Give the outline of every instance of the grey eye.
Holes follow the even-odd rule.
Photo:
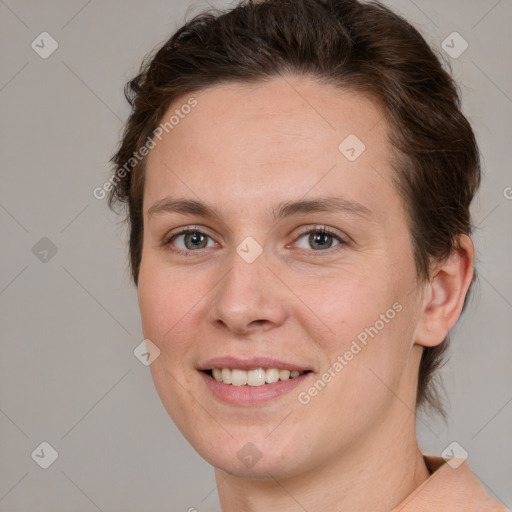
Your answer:
[[[312,248],[316,250],[325,250],[330,248],[341,243],[341,239],[338,239],[338,244],[334,244],[334,243],[338,237],[332,234],[326,232],[320,231],[311,231],[301,236],[299,240],[306,239],[306,243],[307,247],[303,245],[302,246],[297,242],[298,246],[304,249]]]

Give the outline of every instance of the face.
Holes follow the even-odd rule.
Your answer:
[[[306,472],[355,452],[357,446],[369,446],[389,437],[391,430],[410,413],[401,402],[414,400],[420,351],[413,341],[421,304],[404,204],[392,185],[391,150],[386,138],[388,127],[378,106],[364,95],[320,84],[303,77],[277,78],[260,85],[222,84],[193,95],[197,103],[158,141],[148,156],[144,198],[144,235],[138,294],[144,336],[161,351],[150,367],[159,396],[177,426],[200,455],[217,468],[240,476],[265,477],[269,473],[277,478]],[[188,101],[186,97],[173,104],[164,120]]]

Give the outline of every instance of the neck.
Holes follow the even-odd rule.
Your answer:
[[[323,465],[285,479],[279,479],[278,475],[264,480],[242,478],[231,475],[217,468],[215,472],[222,512],[237,512],[241,510],[248,512],[262,512],[270,509],[282,512],[302,510],[361,511],[389,512],[430,476],[416,441],[414,415],[409,414],[407,418],[401,418],[401,423],[391,421],[380,425],[378,435],[372,434],[369,439],[362,443],[358,443],[357,449],[344,450],[343,453],[336,453]]]

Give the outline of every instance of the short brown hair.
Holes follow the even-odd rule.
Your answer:
[[[111,161],[114,165],[114,178],[108,201],[110,209],[116,202],[127,206],[130,231],[129,248],[132,279],[137,286],[143,240],[143,200],[146,158],[139,160],[131,158],[152,135],[171,103],[180,97],[222,82],[256,83],[287,73],[304,75],[325,83],[368,94],[380,104],[391,129],[389,139],[395,154],[393,183],[406,204],[418,278],[424,281],[430,277],[430,263],[442,261],[456,248],[458,235],[471,233],[470,203],[480,183],[480,157],[474,134],[468,121],[461,111],[457,86],[437,56],[418,31],[401,17],[377,2],[362,3],[356,0],[243,0],[235,7],[226,11],[211,9],[198,14],[184,25],[150,57],[146,57],[137,76],[126,84],[125,95],[132,108],[120,145]],[[444,415],[444,411],[434,379],[435,371],[442,363],[449,341],[448,335],[441,345],[424,348],[418,375],[417,405],[428,405]]]

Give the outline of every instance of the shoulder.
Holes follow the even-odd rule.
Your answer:
[[[431,472],[431,476],[395,508],[392,512],[425,512],[435,510],[443,510],[443,512],[511,512],[504,505],[490,496],[476,476],[471,470],[466,460],[462,459],[452,459],[447,462],[441,457],[425,455],[425,461]]]

